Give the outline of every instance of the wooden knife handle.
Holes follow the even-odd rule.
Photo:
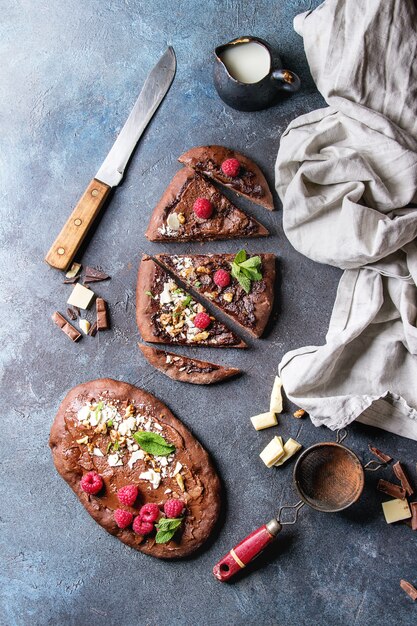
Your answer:
[[[45,258],[46,262],[53,267],[62,270],[66,270],[72,261],[87,233],[106,200],[111,188],[97,179],[93,179],[89,185],[51,247]]]

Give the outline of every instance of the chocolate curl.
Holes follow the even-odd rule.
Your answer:
[[[98,331],[105,330],[109,328],[107,312],[107,306],[105,300],[101,298],[96,298],[96,305],[97,319],[96,317],[97,329]]]
[[[400,480],[402,488],[404,489],[408,496],[413,495],[414,491],[410,483],[400,462],[398,460],[393,466],[393,470],[397,478]]]
[[[56,311],[51,317],[55,324],[74,342],[81,338],[81,333],[66,320],[60,313]]]
[[[413,601],[417,600],[417,590],[412,584],[408,582],[403,579],[400,580],[400,585],[402,589],[406,592]]]
[[[391,496],[399,499],[404,500],[406,495],[405,489],[401,487],[383,479],[380,479],[377,486],[378,490]]]
[[[384,463],[388,463],[392,461],[392,457],[384,453],[377,448],[369,444],[368,446],[371,453],[377,458]]]

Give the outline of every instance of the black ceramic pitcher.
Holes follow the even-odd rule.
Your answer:
[[[297,91],[300,86],[300,78],[290,70],[284,69],[279,55],[273,51],[267,42],[259,38],[250,36],[243,36],[215,48],[214,83],[217,91],[221,99],[232,108],[243,111],[254,111],[264,109],[277,103],[286,94]],[[245,83],[238,80],[230,74],[222,58],[222,54],[231,46],[238,46],[249,42],[254,42],[261,45],[267,50],[270,61],[268,73],[257,82]]]

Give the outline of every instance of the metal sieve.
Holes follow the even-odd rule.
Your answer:
[[[229,580],[263,551],[265,547],[275,539],[283,526],[296,523],[299,511],[305,504],[318,511],[329,513],[339,512],[347,508],[359,499],[364,487],[364,469],[374,471],[387,465],[371,460],[364,467],[354,452],[342,444],[347,435],[346,430],[338,431],[336,442],[322,442],[309,447],[299,457],[294,467],[293,478],[295,487],[301,499],[294,505],[285,505],[280,508],[275,518],[251,533],[218,562],[213,569],[214,576],[222,582]],[[284,511],[289,511],[293,518],[285,519]]]

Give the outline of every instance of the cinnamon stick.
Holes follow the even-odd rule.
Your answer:
[[[403,579],[400,580],[400,585],[402,589],[406,592],[413,601],[417,600],[417,590],[412,584],[408,582]]]
[[[390,463],[388,462],[392,461],[392,457],[391,457],[370,444],[368,446],[371,453],[375,456],[381,461],[385,463]]]
[[[397,498],[403,500],[405,499],[406,495],[405,489],[401,487],[383,479],[380,479],[377,486],[377,489],[382,492],[393,497],[393,498]]]
[[[392,467],[395,474],[400,481],[403,489],[405,489],[407,495],[409,496],[413,495],[414,491],[410,483],[400,462],[398,460]]]

